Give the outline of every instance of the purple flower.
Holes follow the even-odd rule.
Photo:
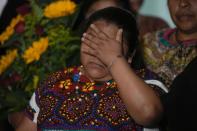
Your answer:
[[[20,6],[16,9],[17,13],[22,14],[20,15],[25,15],[29,13],[31,10],[30,6],[28,5],[30,4],[25,3],[27,4],[24,4]]]
[[[20,21],[20,22],[16,24],[15,28],[14,28],[16,33],[20,34],[24,32],[25,30],[25,22],[24,21]]]
[[[44,33],[44,30],[42,26],[38,25],[36,25],[35,30],[36,34],[40,36]]]
[[[22,80],[22,79],[21,75],[16,72],[11,76],[10,80],[11,79],[14,81],[12,82],[17,82]]]

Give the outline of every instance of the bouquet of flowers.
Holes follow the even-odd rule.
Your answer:
[[[78,36],[71,29],[73,23],[77,15],[78,11],[78,5],[70,0],[40,0],[38,1],[30,0],[28,4],[23,5],[17,9],[18,15],[14,18],[12,20],[9,26],[0,35],[0,50],[5,51],[0,56],[0,116],[6,115],[7,113],[20,110],[26,105],[30,98],[33,92],[38,85],[38,83],[47,77],[51,73],[72,64],[78,64],[79,54],[79,44],[80,40]]]

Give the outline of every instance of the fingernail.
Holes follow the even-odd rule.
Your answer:
[[[84,41],[84,38],[82,36],[81,41]]]
[[[86,36],[86,33],[83,33],[83,36]]]
[[[94,27],[94,24],[91,24],[90,27]]]

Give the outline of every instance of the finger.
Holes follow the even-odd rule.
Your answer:
[[[95,44],[100,45],[98,44],[102,43],[102,39],[98,38],[100,37],[95,36],[90,33],[84,33],[83,35],[83,39],[87,39],[93,43],[91,44]]]
[[[105,42],[109,40],[107,39],[103,39],[97,35],[93,35],[92,32],[87,32],[89,33],[84,34],[84,37],[88,39],[94,43],[92,44],[97,44],[98,46],[104,44],[102,43],[107,43]]]
[[[95,56],[96,53],[97,55],[97,51],[91,48],[84,44],[83,44],[81,48],[81,51],[86,54],[93,56]]]
[[[97,40],[96,36],[95,36],[90,33],[84,33],[82,37],[82,38],[87,39],[93,42],[94,44],[95,40],[96,38]]]
[[[97,26],[93,24],[91,24],[90,27],[95,33],[97,33],[101,32],[99,28],[97,28]]]
[[[93,24],[91,24],[90,27],[91,28],[94,33],[95,31],[96,36],[100,38],[101,39],[105,39],[109,37],[101,30],[95,25]]]
[[[98,48],[96,43],[90,39],[89,40],[87,36],[83,36],[81,40],[81,41],[89,47],[93,49],[97,49]]]
[[[116,36],[116,40],[119,42],[122,42],[122,36],[123,30],[121,29],[120,28],[117,32]]]
[[[96,37],[97,35],[97,34],[94,30],[90,28],[88,31],[90,31],[87,33],[91,34]]]

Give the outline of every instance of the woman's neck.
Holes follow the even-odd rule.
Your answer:
[[[182,42],[192,40],[196,40],[197,42],[197,32],[193,33],[186,33],[177,29],[174,34],[172,38],[174,40],[172,41],[178,42]]]

